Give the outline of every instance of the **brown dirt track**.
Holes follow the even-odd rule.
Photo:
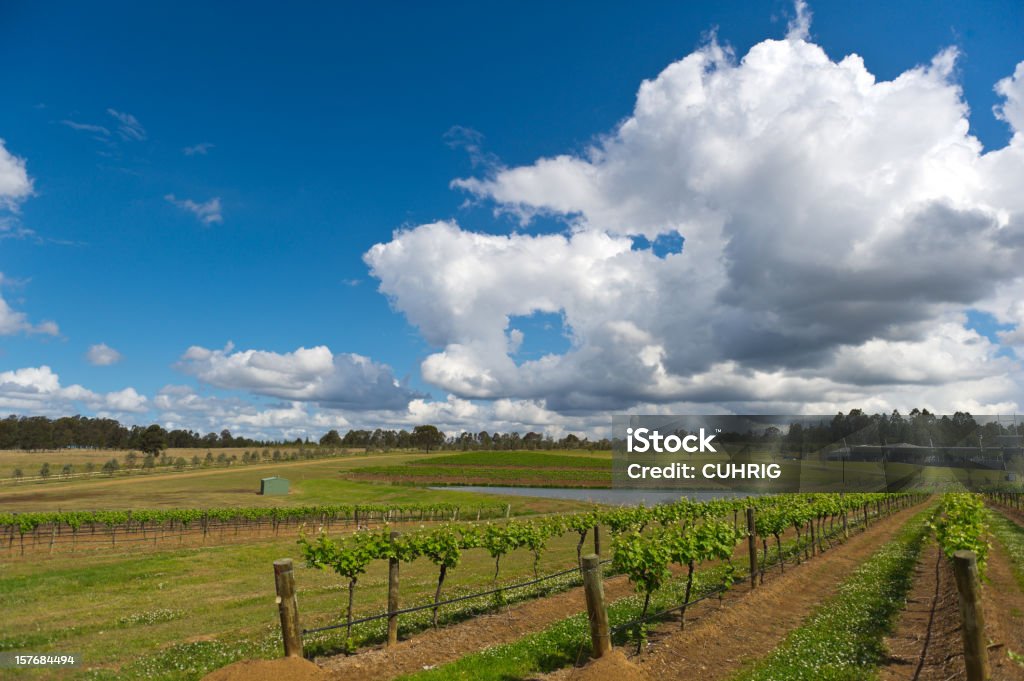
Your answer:
[[[966,678],[958,597],[951,566],[932,541],[924,551],[916,569],[915,581],[894,633],[887,641],[891,656],[890,662],[881,671],[881,681],[958,681]],[[1014,576],[1009,557],[998,543],[994,542],[988,558],[987,580],[983,585],[983,605],[987,637],[989,641],[989,660],[993,681],[1024,681],[1024,668],[1009,658],[1008,650],[1018,653],[1024,650],[1024,596]]]
[[[907,599],[907,604],[898,621],[894,633],[885,640],[890,653],[889,663],[881,669],[881,681],[941,681],[964,678],[963,650],[960,627],[958,598],[951,567],[933,540],[924,549],[915,569],[914,582]]]
[[[867,532],[857,530],[848,541],[799,566],[787,566],[784,576],[772,571],[764,585],[749,593],[749,585],[737,585],[724,596],[729,607],[720,610],[718,600],[707,600],[691,607],[687,614],[687,628],[681,633],[669,623],[653,636],[657,644],[641,661],[642,674],[659,679],[710,679],[727,677],[751,660],[748,650],[769,651],[792,629],[798,626],[821,600],[832,595],[846,574],[897,533],[905,521],[919,510],[920,506],[901,511],[890,518],[874,521]],[[583,589],[577,588],[557,595],[511,607],[507,611],[478,618],[443,629],[421,633],[391,649],[377,648],[351,656],[339,656],[317,660],[334,679],[348,681],[380,681],[453,661],[484,648],[511,642],[584,609]],[[632,588],[623,577],[605,580],[606,594],[609,600],[632,594]],[[589,679],[580,668],[555,672],[550,678]],[[764,612],[772,612],[772,618],[764,618]]]

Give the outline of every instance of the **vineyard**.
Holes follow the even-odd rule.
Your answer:
[[[787,560],[796,564],[821,554],[856,527],[922,500],[920,495],[820,494],[792,495],[695,503],[683,499],[677,503],[555,516],[532,520],[513,520],[507,523],[455,524],[393,536],[389,529],[358,533],[336,540],[325,531],[313,539],[301,537],[300,547],[307,566],[331,570],[345,581],[345,622],[310,630],[313,634],[343,628],[346,634],[339,645],[348,650],[353,644],[353,627],[388,618],[389,613],[352,620],[357,583],[373,561],[406,563],[424,559],[434,565],[438,576],[432,601],[402,610],[401,615],[430,610],[430,626],[437,626],[439,608],[454,605],[464,608],[472,598],[488,598],[495,608],[507,604],[506,594],[520,587],[508,585],[449,601],[441,601],[446,575],[459,566],[465,551],[484,551],[494,563],[493,585],[499,585],[502,558],[520,549],[532,558],[535,580],[552,579],[576,572],[575,567],[541,578],[535,569],[550,540],[570,534],[576,542],[576,560],[579,565],[584,544],[590,535],[599,554],[601,528],[610,533],[610,574],[624,574],[644,600],[633,621],[616,625],[619,631],[641,637],[652,602],[659,602],[659,618],[677,612],[682,623],[698,582],[703,596],[726,590],[735,582],[753,575],[763,582],[765,571],[776,566],[784,572]],[[666,604],[655,599],[655,594],[685,571],[683,601]],[[749,537],[760,542],[760,549],[752,548],[747,570],[732,563],[737,544]],[[373,641],[372,626],[359,639]],[[698,579],[698,570],[709,568],[707,579]],[[324,649],[328,640],[319,638],[318,647]],[[563,580],[563,588],[577,583],[572,580]],[[424,626],[423,620],[416,619],[413,628]],[[748,529],[748,508],[754,524]]]
[[[19,569],[26,599],[44,605],[51,590],[72,598],[77,584],[96,592],[80,603],[94,603],[109,583],[128,583],[110,574],[109,559],[90,568],[91,556],[108,556],[143,581],[146,605],[117,609],[124,596],[104,606],[107,622],[45,634],[63,648],[94,640],[81,648],[96,659],[110,631],[121,645],[145,652],[128,658],[111,649],[109,661],[69,678],[108,679],[195,679],[238,660],[280,657],[285,633],[307,660],[294,678],[473,680],[556,679],[576,666],[591,674],[581,678],[758,680],[779,679],[968,679],[968,665],[987,664],[988,678],[1024,679],[1024,627],[1024,497],[1009,492],[955,493],[795,494],[695,502],[686,500],[650,507],[594,507],[576,512],[511,516],[506,504],[369,504],[8,514],[0,515],[7,560],[39,556],[60,567],[53,579]],[[192,577],[173,585],[166,581],[199,560],[219,586],[194,613],[186,603]],[[31,610],[14,608],[17,636],[0,637],[0,650],[24,649],[32,640]],[[970,555],[974,589],[966,602],[960,595],[959,562]],[[217,622],[239,621],[245,612],[245,628],[195,640]],[[218,606],[239,576],[251,589]],[[294,605],[290,626],[270,623]],[[278,590],[277,607],[269,578],[272,561]],[[80,574],[65,588],[56,575]],[[266,545],[243,541],[262,531]],[[103,543],[104,551],[86,551],[91,540]],[[73,554],[86,562],[80,570],[70,561]],[[136,547],[157,545],[140,556]]]
[[[8,554],[17,553],[23,556],[27,553],[84,550],[96,548],[115,548],[120,544],[156,544],[169,541],[179,544],[197,538],[202,542],[226,539],[243,535],[248,538],[264,535],[278,536],[282,530],[294,530],[305,524],[315,524],[327,530],[337,526],[354,529],[385,523],[430,522],[459,519],[467,514],[477,520],[507,516],[508,508],[504,505],[481,505],[465,508],[451,504],[365,505],[344,505],[137,510],[125,510],[10,513],[0,512],[0,536],[4,537],[3,546]]]

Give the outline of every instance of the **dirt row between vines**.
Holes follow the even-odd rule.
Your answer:
[[[890,656],[888,663],[881,670],[880,677],[882,681],[944,681],[965,678],[958,598],[951,566],[934,540],[930,539],[915,567],[914,581],[907,599],[907,603],[886,643]]]
[[[814,605],[831,593],[845,574],[895,535],[909,517],[922,508],[918,506],[873,522],[866,533],[857,528],[848,540],[800,566],[787,565],[785,575],[778,575],[777,567],[767,578],[766,583],[750,593],[748,581],[726,592],[723,602],[729,608],[721,610],[718,600],[706,600],[691,607],[687,614],[687,627],[678,643],[672,635],[661,637],[666,645],[655,646],[654,650],[671,651],[667,654],[650,653],[643,661],[656,675],[668,678],[720,678],[721,665],[742,659],[744,650],[769,650],[791,629],[798,625]],[[420,633],[390,649],[380,647],[353,655],[317,659],[318,663],[337,681],[379,681],[452,662],[470,653],[514,641],[586,609],[582,588],[575,588],[556,595],[520,604],[498,613],[482,616],[445,628]],[[605,579],[606,598],[610,601],[635,593],[624,576]],[[550,677],[569,678],[580,670],[561,670]],[[746,544],[737,547],[738,556],[746,556]],[[747,637],[761,631],[760,639]]]
[[[930,541],[916,567],[915,580],[907,600],[907,605],[897,622],[894,632],[886,641],[890,656],[889,663],[881,669],[881,681],[954,681],[966,679],[958,595],[950,561],[945,558],[934,541]],[[1024,668],[1009,658],[1008,652],[1021,653],[1024,649],[1024,596],[1014,575],[1011,559],[996,540],[989,554],[982,603],[989,649],[989,660],[993,680],[1024,681]]]

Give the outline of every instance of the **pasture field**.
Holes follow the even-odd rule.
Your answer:
[[[107,461],[113,458],[123,462],[125,456],[130,450],[66,448],[60,449],[27,451],[23,450],[0,450],[0,477],[9,477],[15,467],[20,467],[26,476],[35,475],[40,467],[45,462],[49,463],[56,476],[62,465],[69,463],[75,466],[78,471],[86,464],[91,462],[99,468]],[[283,452],[291,452],[296,448],[279,446],[266,448],[238,447],[212,448],[173,448],[165,450],[166,454],[173,458],[182,457],[190,461],[194,455],[204,458],[209,451],[215,457],[222,453],[229,457],[235,454],[240,458],[245,451],[258,451],[278,449]],[[135,451],[140,463],[144,456],[141,452]]]
[[[28,482],[3,488],[0,492],[0,510],[17,512],[38,511],[149,508],[192,508],[203,507],[378,503],[384,504],[433,503],[477,504],[494,502],[495,498],[454,491],[436,491],[405,486],[352,481],[344,478],[344,474],[358,468],[381,464],[401,464],[420,459],[425,455],[403,452],[277,463],[240,465],[230,467],[64,481]],[[509,498],[514,514],[524,510],[550,512],[574,508],[573,504],[556,500]],[[287,496],[262,496],[258,494],[260,479],[268,476],[285,476],[291,483],[292,491]]]

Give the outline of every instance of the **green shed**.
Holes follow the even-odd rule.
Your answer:
[[[286,495],[289,491],[289,480],[275,476],[261,479],[260,494],[265,495]]]

